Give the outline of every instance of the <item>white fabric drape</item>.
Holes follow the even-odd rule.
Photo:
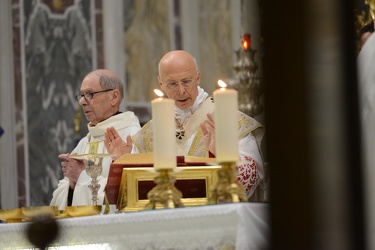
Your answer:
[[[362,134],[363,166],[363,179],[365,183],[364,198],[366,217],[365,219],[367,227],[367,237],[369,249],[375,249],[375,197],[374,192],[375,188],[375,184],[374,180],[375,176],[375,36],[371,35],[363,46],[361,51],[358,56],[357,61],[358,76],[359,82],[360,103]]]
[[[250,250],[267,249],[270,245],[269,238],[270,228],[268,216],[269,205],[265,203],[232,203],[226,204],[170,209],[163,209],[128,213],[101,215],[87,217],[62,219],[58,220],[61,230],[60,237],[54,242],[55,246],[67,246],[80,245],[85,249],[90,245],[97,249],[161,249],[177,249],[181,250],[210,249],[229,249]],[[0,224],[0,245],[5,248],[14,249],[19,246],[31,247],[24,234],[27,224],[23,223],[16,223],[12,224]]]

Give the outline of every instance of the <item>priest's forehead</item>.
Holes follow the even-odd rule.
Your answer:
[[[164,56],[162,58],[160,61],[159,66],[159,74],[162,78],[163,76],[164,75],[170,75],[179,73],[192,74],[194,75],[198,70],[197,64],[195,59],[192,55],[187,52],[179,50],[177,51],[173,51],[168,53]]]
[[[89,74],[83,79],[80,90],[81,92],[94,91],[101,90],[102,88],[100,82],[100,78],[98,75],[94,74]]]
[[[188,79],[192,79],[196,77],[197,73],[197,71],[195,70],[192,70],[188,71],[180,72],[168,74],[163,74],[161,77],[162,81],[169,82],[174,81],[172,82],[176,82]]]

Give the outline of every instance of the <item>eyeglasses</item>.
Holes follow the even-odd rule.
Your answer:
[[[194,79],[185,79],[181,81],[182,86],[185,88],[190,88],[192,87],[194,83]],[[168,82],[167,84],[166,82],[166,87],[171,90],[176,90],[180,87],[179,86],[178,82]]]
[[[75,96],[78,102],[79,101],[80,101],[81,98],[84,97],[86,101],[91,101],[89,100],[93,99],[94,95],[100,93],[106,92],[114,90],[115,89],[109,89],[105,90],[94,92],[82,94],[79,94]]]

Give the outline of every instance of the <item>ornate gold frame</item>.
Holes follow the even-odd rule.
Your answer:
[[[366,6],[365,9],[367,8],[367,12],[363,9],[359,10],[355,8],[355,28],[356,34],[358,38],[356,42],[357,52],[358,54],[360,50],[359,36],[360,38],[360,32],[363,27],[373,21],[375,17],[375,0],[363,0],[364,5]]]
[[[157,173],[153,172],[154,168],[150,167],[135,168],[123,168],[117,204],[117,210],[125,212],[132,212],[142,210],[149,201],[148,199],[139,199],[138,181],[153,181]],[[183,167],[177,167],[178,171],[173,174],[177,181],[180,180],[205,180],[206,192],[206,197],[202,198],[182,198],[181,201],[184,206],[193,206],[206,205],[210,194],[218,179],[217,172],[221,167],[217,165],[213,166],[205,166]],[[183,193],[184,193],[184,190],[179,190]]]

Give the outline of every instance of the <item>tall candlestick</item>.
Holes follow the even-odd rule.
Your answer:
[[[213,92],[215,108],[214,116],[215,126],[215,135],[216,157],[218,162],[231,162],[239,160],[238,141],[238,126],[237,122],[238,108],[238,94],[236,90],[232,89],[221,88]]]
[[[153,135],[154,169],[171,169],[176,167],[176,148],[175,127],[174,104],[174,100],[170,99],[158,98],[151,102],[152,104],[152,117]]]

